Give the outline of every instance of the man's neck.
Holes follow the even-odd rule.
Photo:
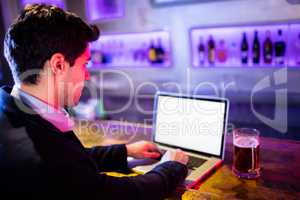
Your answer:
[[[19,86],[14,86],[17,87],[28,94],[36,98],[53,107],[56,109],[60,109],[62,107],[56,102],[58,102],[55,97],[55,95],[54,91],[50,91],[47,87],[43,86],[40,86],[40,84],[36,85],[32,85],[22,84]]]
[[[49,122],[62,132],[65,132],[72,131],[74,127],[74,122],[73,120],[65,110],[58,107],[54,107],[51,103],[52,102],[48,100],[49,98],[42,93],[37,91],[38,87],[31,87],[33,86],[28,87],[23,85],[23,87],[15,85],[12,91],[11,92],[11,96],[12,96],[23,101],[28,106],[34,110],[37,113],[44,119]]]

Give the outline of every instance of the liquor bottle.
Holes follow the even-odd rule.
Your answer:
[[[208,48],[208,60],[211,65],[214,65],[215,61],[215,43],[212,35],[209,36],[208,45],[207,44]]]
[[[96,65],[98,64],[102,64],[103,62],[103,56],[101,51],[100,50],[100,49],[95,50],[97,49],[93,50],[91,50],[91,62]]]
[[[139,60],[140,53],[139,49],[134,49],[133,52],[133,61],[136,62]]]
[[[219,47],[217,49],[217,57],[219,62],[221,63],[225,63],[228,57],[228,53],[225,45],[225,40],[223,39],[221,39],[219,45]]]
[[[145,42],[143,42],[141,46],[141,61],[143,62],[147,61],[147,43]]]
[[[150,42],[150,45],[148,49],[148,58],[149,62],[153,64],[156,63],[157,56],[156,53],[156,49],[154,45],[154,41],[152,39]]]
[[[109,64],[113,63],[113,55],[114,57],[113,52],[114,50],[112,46],[112,42],[110,40],[107,44],[107,48],[106,48],[105,52],[103,52],[105,59],[106,63],[104,64]]]
[[[256,31],[255,30],[254,34],[253,49],[252,47],[253,57],[253,64],[259,64],[260,62],[260,44],[258,36],[258,32]]]
[[[286,44],[283,38],[282,31],[280,28],[278,31],[278,36],[277,40],[274,45],[275,47],[275,63],[279,65],[283,65],[284,64],[286,49]]]
[[[263,45],[263,49],[264,63],[269,64],[273,63],[272,62],[273,52],[273,45],[271,39],[271,33],[268,29],[268,31],[266,31],[266,38]]]
[[[245,32],[243,34],[241,46],[241,60],[242,64],[248,64],[248,63],[249,47],[247,39],[247,36]]]
[[[133,60],[136,62],[138,62],[142,60],[142,58],[143,54],[142,56],[143,51],[142,46],[140,47],[136,47],[138,48],[133,49]]]
[[[157,43],[157,45],[155,49],[156,51],[156,63],[162,64],[163,62],[164,64],[165,58],[165,51],[162,45],[162,43],[161,38],[158,38]]]
[[[200,65],[204,65],[205,61],[205,47],[203,39],[203,37],[200,37],[198,47],[197,51],[198,49],[198,53],[199,61]]]
[[[97,60],[97,56],[98,56],[98,60],[102,62],[100,63],[104,65],[107,64],[109,64],[111,62],[111,58],[110,54],[107,49],[109,49],[108,46],[109,48],[108,44],[105,43],[101,44],[100,50],[98,52],[94,52],[97,54],[93,56],[96,56],[96,60]],[[101,57],[100,55],[101,53]]]

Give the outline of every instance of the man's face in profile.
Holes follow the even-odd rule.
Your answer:
[[[65,91],[63,95],[67,102],[66,101],[67,106],[72,106],[77,105],[81,96],[84,85],[84,80],[89,80],[90,76],[90,75],[86,67],[90,59],[90,51],[89,47],[87,47],[82,55],[79,56],[75,61],[74,65],[70,67],[69,68],[68,74],[66,78],[66,82],[64,91]]]

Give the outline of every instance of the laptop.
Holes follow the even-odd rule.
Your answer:
[[[189,161],[187,165],[189,172],[184,184],[186,186],[191,188],[204,179],[222,164],[224,158],[225,140],[229,102],[228,99],[204,96],[191,96],[179,94],[158,92],[155,96],[154,102],[153,117],[152,140],[158,146],[162,153],[170,149],[175,149],[179,148],[186,152],[189,157]],[[133,169],[138,172],[145,173],[149,171],[159,164],[159,160],[149,159],[144,159],[134,164],[136,165]]]

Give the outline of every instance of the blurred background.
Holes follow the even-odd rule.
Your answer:
[[[29,3],[47,3],[56,5],[64,9],[75,13],[90,23],[96,24],[101,29],[101,35],[99,40],[91,44],[92,59],[88,67],[91,73],[91,78],[86,84],[80,104],[72,110],[78,119],[86,119],[90,120],[105,119],[151,124],[152,120],[154,94],[158,91],[181,93],[193,95],[205,95],[225,97],[230,100],[229,127],[250,127],[259,129],[264,136],[293,139],[300,140],[300,0],[115,0],[1,0],[0,38],[3,42],[4,35],[8,27],[24,6]],[[14,85],[6,62],[3,56],[3,45],[0,45],[1,54],[0,75],[0,85]]]

